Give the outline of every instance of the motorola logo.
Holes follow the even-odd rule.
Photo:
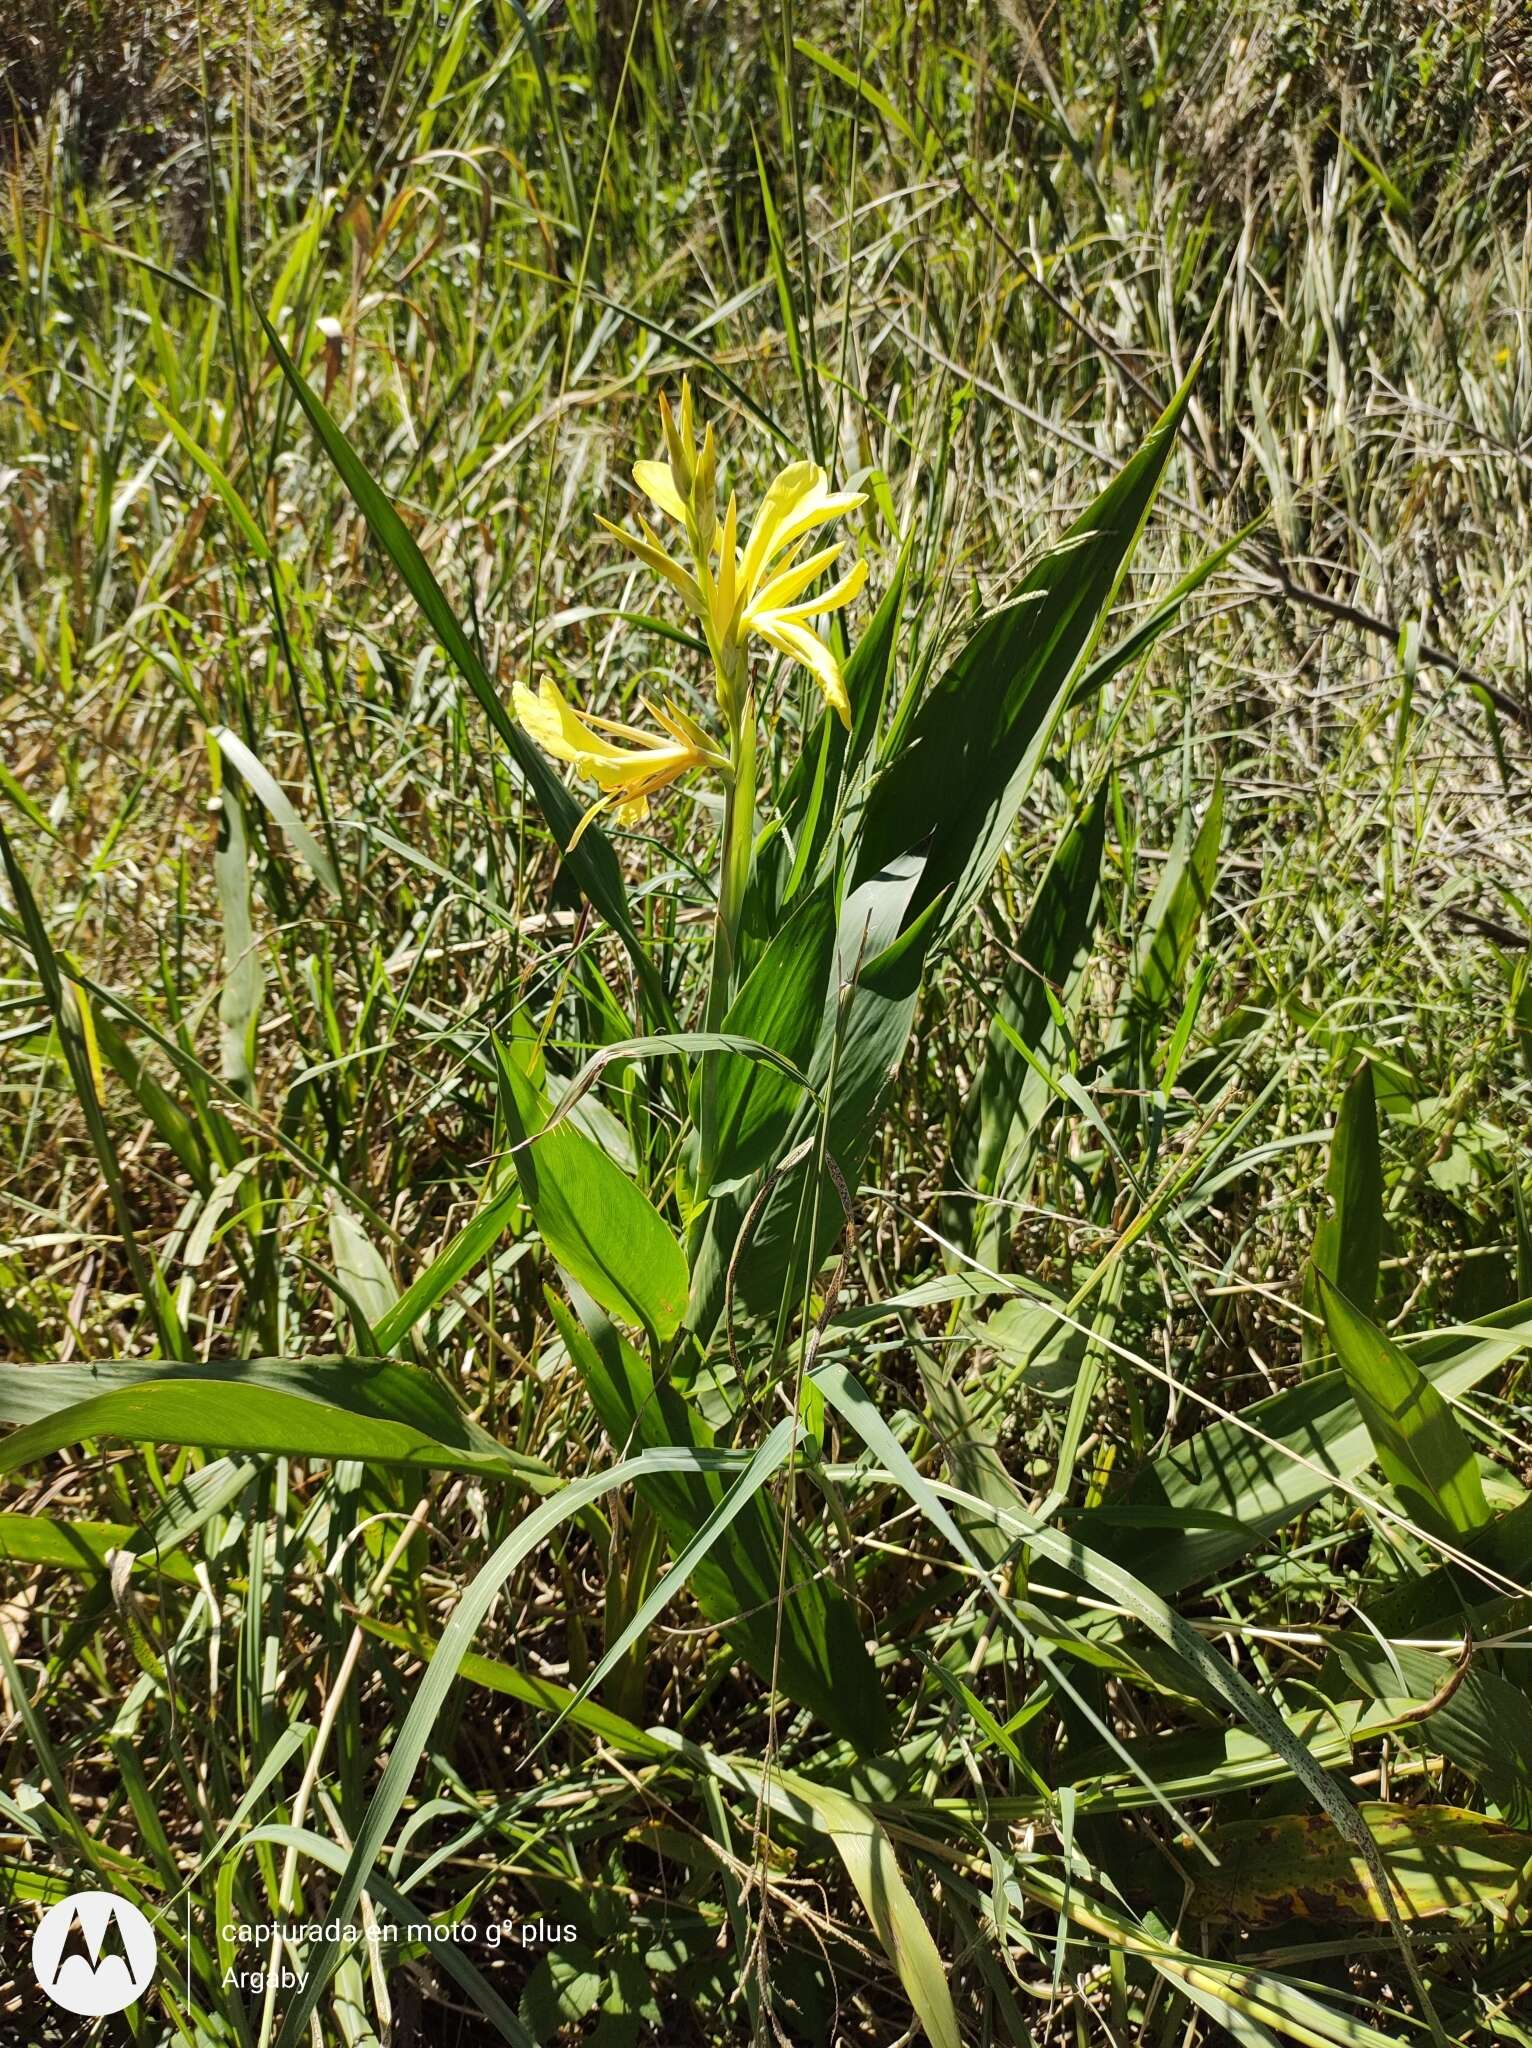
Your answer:
[[[137,1906],[106,1891],[87,1891],[69,1895],[52,1906],[43,1917],[32,1940],[32,1968],[40,1988],[55,2004],[76,2015],[95,2018],[117,2013],[135,2001],[150,1983],[156,1966],[157,1946],[153,1928]]]

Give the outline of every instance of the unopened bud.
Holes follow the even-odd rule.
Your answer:
[[[695,468],[691,496],[698,551],[704,558],[710,553],[717,527],[716,451],[712,427],[710,423],[705,431],[702,449]]]
[[[667,455],[676,486],[683,499],[690,498],[695,474],[695,459],[691,434],[684,430],[689,407],[683,392],[683,430],[679,432],[665,396],[662,392],[659,400],[662,424]]]

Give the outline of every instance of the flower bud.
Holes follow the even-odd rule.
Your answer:
[[[660,394],[659,403],[666,450],[676,487],[683,499],[690,499],[696,468],[693,438],[690,429],[690,401],[688,388],[683,384],[682,423],[679,431],[664,394]]]
[[[691,490],[691,501],[698,553],[704,560],[710,554],[717,528],[716,450],[712,426],[710,422],[705,431],[701,454],[696,463]]]

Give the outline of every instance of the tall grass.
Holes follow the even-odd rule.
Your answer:
[[[1523,1894],[1532,1859],[1527,1169],[1528,671],[1532,52],[1513,9],[942,8],[424,5],[349,12],[273,4],[236,23],[150,21],[155,142],[67,84],[110,67],[126,15],[91,8],[6,54],[14,112],[1,283],[0,1418],[6,2022],[18,2040],[76,2039],[26,1967],[38,1905],[94,1885],[137,1899],[161,1941],[155,1988],[114,2027],[136,2042],[1239,2042],[1526,2041]],[[756,648],[748,716],[717,686],[707,628],[596,523],[627,525],[685,375],[745,512],[787,464],[811,460],[865,501],[844,523],[867,590],[823,629],[847,683],[845,725],[808,674]],[[515,717],[516,685],[546,682],[601,717],[672,699],[729,758],[658,793],[643,820],[599,815]]]

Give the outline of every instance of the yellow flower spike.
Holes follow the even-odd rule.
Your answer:
[[[747,643],[754,635],[808,670],[837,716],[849,727],[850,710],[839,660],[807,621],[847,605],[866,583],[866,566],[859,562],[817,596],[808,595],[815,580],[833,566],[840,546],[823,546],[798,559],[809,537],[866,502],[863,493],[831,490],[824,470],[810,460],[791,463],[771,482],[740,552],[738,504],[732,493],[721,526],[717,519],[716,445],[710,424],[697,453],[690,380],[683,380],[679,423],[662,394],[659,407],[669,461],[635,464],[634,481],[649,500],[685,526],[692,555],[691,571],[667,553],[642,518],[640,538],[601,519],[600,524],[676,587],[701,625],[714,661],[719,699],[734,747],[749,706]]]
[[[570,843],[572,848],[598,813],[613,808],[621,824],[635,824],[647,816],[649,798],[696,769],[708,766],[728,773],[728,759],[709,743],[706,733],[673,704],[662,710],[641,699],[642,708],[662,730],[658,733],[574,709],[551,681],[544,679],[536,692],[518,680],[514,694],[517,720],[549,756],[567,763],[602,793],[586,812]]]

